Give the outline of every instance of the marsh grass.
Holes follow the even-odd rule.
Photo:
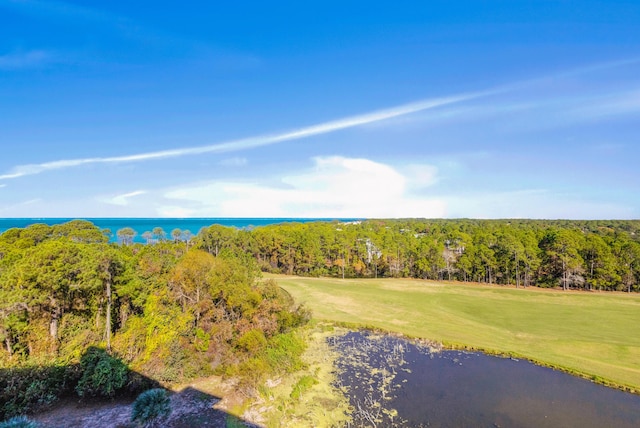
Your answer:
[[[338,328],[322,323],[313,323],[303,331],[307,347],[302,357],[305,364],[301,370],[271,379],[259,388],[259,398],[255,400],[250,411],[261,414],[265,426],[270,427],[305,427],[314,426],[321,427],[344,426],[350,420],[349,415],[350,411],[348,401],[344,394],[335,385],[336,379],[334,364],[339,354],[327,344],[327,338],[338,333],[345,334],[346,330]]]
[[[314,318],[352,327],[364,326],[441,343],[447,348],[481,350],[489,353],[528,359],[534,362],[582,376],[597,382],[638,393],[640,389],[640,295],[616,293],[566,292],[552,290],[524,289],[473,284],[449,283],[402,279],[358,279],[308,278],[277,276],[278,283],[290,293],[298,303],[303,303],[312,310]]]

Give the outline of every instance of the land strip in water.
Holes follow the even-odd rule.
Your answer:
[[[445,347],[481,350],[490,353],[509,355],[563,370],[605,384],[638,393],[640,389],[640,296],[635,294],[615,293],[573,292],[457,283],[449,283],[404,279],[360,279],[306,278],[290,276],[276,276],[278,283],[292,295],[298,303],[303,303],[313,311],[314,318],[356,327],[368,327],[442,343]]]

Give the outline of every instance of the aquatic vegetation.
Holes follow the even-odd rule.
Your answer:
[[[476,352],[452,350],[438,351],[423,343],[392,336],[361,331],[342,334],[330,339],[331,346],[341,355],[337,358],[338,378],[337,383],[349,398],[351,405],[351,427],[434,426],[576,426],[594,428],[605,426],[634,428],[640,416],[640,397],[635,395],[597,385],[589,381],[525,361],[491,356]]]

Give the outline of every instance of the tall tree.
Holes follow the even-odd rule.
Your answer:
[[[96,244],[85,247],[83,253],[83,266],[81,279],[87,288],[91,289],[96,297],[97,305],[96,316],[99,317],[104,308],[104,332],[103,337],[106,344],[107,351],[111,352],[111,338],[113,330],[113,323],[112,319],[115,288],[120,283],[124,281],[125,277],[126,264],[123,259],[123,252],[119,251],[107,244]]]
[[[108,237],[96,226],[92,223],[86,220],[74,220],[58,225],[54,225],[52,228],[52,237],[66,237],[75,242],[94,243],[103,243],[108,241]]]
[[[615,289],[616,285],[622,280],[616,271],[615,260],[611,247],[607,244],[603,238],[597,235],[591,233],[586,237],[584,246],[581,253],[585,263],[586,271],[587,285],[589,289]]]
[[[166,240],[167,235],[163,228],[159,227],[155,227],[154,229],[153,227],[152,233],[154,237],[158,242],[162,242]]]
[[[153,238],[153,236],[152,232],[148,231],[146,231],[141,234],[142,238],[145,239],[147,245],[149,245],[151,242]]]
[[[45,242],[28,250],[23,258],[17,263],[15,273],[15,286],[24,301],[34,315],[46,317],[49,323],[49,333],[52,343],[53,350],[57,352],[59,335],[59,326],[63,315],[73,307],[74,300],[82,295],[83,284],[80,280],[82,263],[81,248],[76,244],[66,240],[54,240]]]
[[[520,262],[524,252],[524,247],[521,241],[516,237],[514,232],[509,228],[504,228],[499,232],[496,243],[496,248],[495,252],[498,265],[503,277],[503,282],[508,284],[515,282],[517,288],[520,286]]]
[[[232,248],[233,244],[233,240],[237,232],[236,229],[215,224],[206,228],[202,228],[197,235],[197,246],[202,249],[217,257],[224,248]]]
[[[207,299],[208,281],[209,273],[214,266],[216,260],[214,256],[204,251],[196,249],[192,249],[183,256],[172,270],[169,276],[169,284],[180,302],[184,313],[189,310],[193,313],[195,320],[195,326],[197,327],[203,311],[203,301],[205,304]]]
[[[546,260],[545,273],[548,279],[552,284],[554,280],[559,280],[560,284],[564,290],[568,290],[571,285],[581,285],[584,281],[582,274],[583,259],[580,255],[581,241],[581,235],[576,231],[565,229],[552,229],[547,232],[541,241],[540,245],[544,252]]]
[[[131,245],[137,233],[133,228],[129,227],[124,227],[126,228],[119,229],[116,233],[118,239],[122,244],[127,245]]]
[[[640,283],[640,243],[626,239],[620,239],[616,242],[614,250],[618,263],[618,269],[622,280],[622,284],[626,289],[627,292],[631,292],[632,288]]]

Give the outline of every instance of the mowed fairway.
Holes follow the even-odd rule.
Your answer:
[[[640,391],[640,296],[636,294],[609,293],[567,292],[531,288],[521,289],[491,286],[443,283],[406,279],[348,279],[275,276],[278,283],[292,295],[297,302],[303,303],[312,310],[315,319],[360,324],[458,346],[462,345],[484,350],[510,353],[598,378]]]

